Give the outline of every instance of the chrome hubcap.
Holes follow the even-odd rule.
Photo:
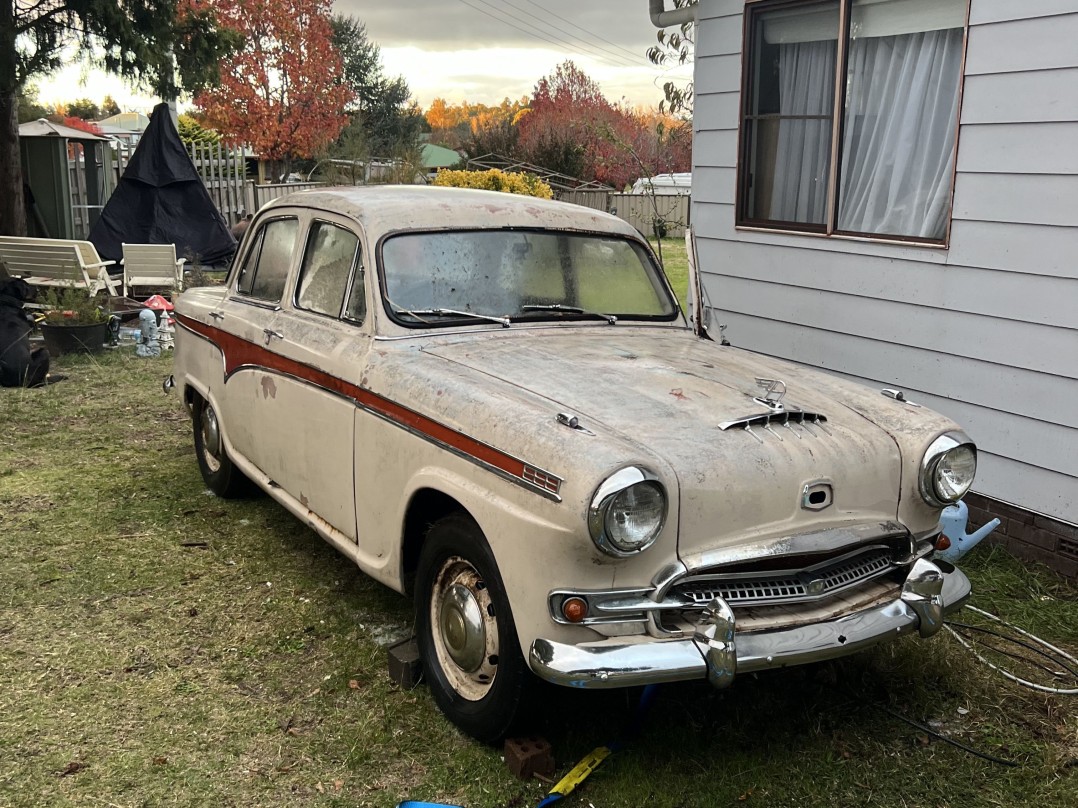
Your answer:
[[[205,460],[211,471],[216,471],[220,468],[221,442],[218,420],[212,407],[207,405],[202,409],[201,426],[201,431]]]
[[[451,557],[444,562],[436,578],[430,601],[430,615],[434,647],[439,665],[453,690],[462,697],[471,701],[479,700],[487,693],[496,676],[498,660],[498,635],[496,615],[485,582],[471,563],[461,557]]]
[[[442,603],[441,616],[441,625],[442,639],[450,656],[463,671],[474,672],[481,664],[485,655],[485,630],[479,604],[469,589],[458,582],[450,586]]]

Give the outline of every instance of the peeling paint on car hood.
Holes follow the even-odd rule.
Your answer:
[[[736,349],[694,339],[681,330],[614,327],[607,328],[555,329],[499,335],[499,339],[427,346],[425,352],[545,397],[596,433],[596,440],[615,434],[657,454],[675,470],[680,496],[680,549],[683,557],[759,537],[789,534],[837,525],[894,520],[898,514],[903,462],[897,442],[873,420],[864,391],[842,380]],[[755,429],[755,435],[740,428],[720,430],[720,422],[768,411],[752,398],[762,393],[755,380],[760,376],[783,379],[787,383],[786,406],[819,413],[826,417],[826,427]],[[803,487],[822,479],[834,488],[834,504],[820,512],[803,508]],[[891,402],[879,395],[884,408]]]

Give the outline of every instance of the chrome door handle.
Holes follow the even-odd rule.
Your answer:
[[[281,339],[283,340],[284,336],[280,332],[267,328],[263,330],[265,340],[265,344],[269,344],[270,340],[274,338]]]
[[[224,314],[217,311],[210,311],[209,316],[215,319],[220,320],[224,318]]]

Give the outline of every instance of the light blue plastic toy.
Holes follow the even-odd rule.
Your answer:
[[[156,314],[147,308],[139,312],[140,336],[139,343],[136,348],[136,354],[140,357],[155,357],[160,355],[161,349],[158,339],[158,331]]]
[[[948,549],[936,552],[936,556],[952,563],[956,562],[973,548],[996,528],[1000,525],[1000,519],[994,519],[976,531],[972,534],[966,533],[968,522],[968,508],[964,501],[959,502],[944,509],[940,519],[943,534],[950,540],[951,544]]]

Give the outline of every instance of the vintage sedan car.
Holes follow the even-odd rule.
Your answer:
[[[708,339],[702,318],[685,316],[645,240],[624,221],[589,208],[497,193],[440,188],[381,187],[300,192],[269,203],[251,223],[225,286],[190,289],[178,300],[174,382],[192,414],[196,457],[208,487],[226,498],[254,482],[373,578],[415,599],[417,641],[432,695],[449,718],[477,739],[496,740],[510,729],[532,675],[563,686],[605,688],[704,678],[722,688],[744,673],[838,657],[907,633],[930,637],[971,592],[967,577],[934,555],[941,509],[968,491],[976,468],[976,448],[953,422],[890,391],[882,392]]]

